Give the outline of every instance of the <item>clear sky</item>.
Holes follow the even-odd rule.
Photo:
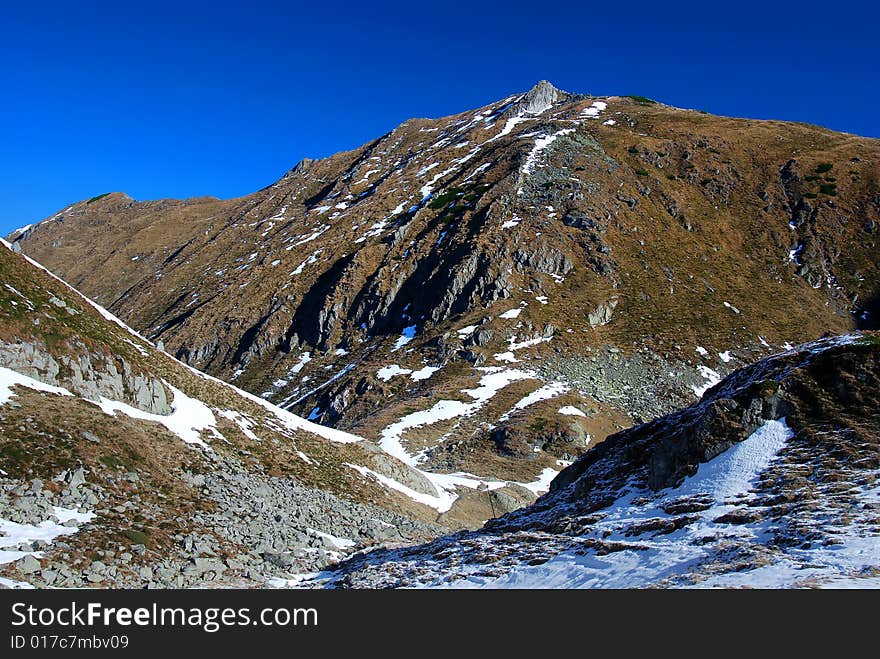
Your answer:
[[[877,35],[880,13],[876,2],[762,0],[641,2],[637,1],[467,2],[296,1],[278,2],[72,2],[5,0],[0,8],[0,234],[44,217],[76,201],[109,191],[125,191],[137,199],[210,195],[226,198],[247,194],[271,183],[303,157],[321,157],[377,138],[410,117],[440,116],[473,108],[527,89],[542,77],[569,91],[597,94],[642,94],[670,104],[728,115],[801,121],[880,138],[880,39]]]

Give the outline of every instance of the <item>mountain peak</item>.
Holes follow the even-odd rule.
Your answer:
[[[537,83],[524,95],[519,104],[521,111],[531,114],[539,114],[543,112],[554,104],[570,96],[570,94],[557,88],[547,80],[542,80]]]

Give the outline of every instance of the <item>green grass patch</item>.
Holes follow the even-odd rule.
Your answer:
[[[644,169],[640,168],[635,170],[636,175],[641,176],[648,176],[649,172]]]
[[[814,199],[818,198],[818,194],[816,193],[808,192],[803,194],[803,196],[808,199]]]
[[[86,204],[90,204],[99,200],[111,194],[112,193],[108,192],[93,197],[87,200]]]
[[[139,544],[146,545],[149,541],[149,535],[145,531],[134,529],[125,529],[121,533],[134,544]]]
[[[22,471],[32,460],[32,458],[27,451],[16,442],[9,442],[0,446],[0,461],[7,471],[12,472]]]
[[[548,425],[548,420],[543,417],[535,417],[531,422],[528,427],[530,431],[535,433],[539,433],[546,429]]]
[[[821,174],[828,172],[833,168],[833,163],[823,162],[818,165],[815,169],[816,173]]]
[[[635,146],[630,146],[628,149],[628,153],[633,154],[637,154],[639,153],[639,149]]]
[[[655,100],[639,95],[629,95],[624,98],[628,98],[634,101],[640,105],[649,105],[656,104]]]
[[[454,187],[443,193],[439,194],[428,203],[429,208],[437,210],[445,207],[460,197],[463,193],[460,189]]]
[[[827,183],[829,184],[824,184],[820,185],[819,193],[827,195],[832,196],[837,196],[837,189],[836,184],[832,183]]]

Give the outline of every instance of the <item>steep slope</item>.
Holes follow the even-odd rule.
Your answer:
[[[273,185],[241,199],[137,202],[119,192],[81,202],[12,236],[15,246],[38,259],[180,359],[314,420],[372,439],[409,465],[440,473],[464,471],[487,478],[544,484],[554,472],[612,432],[688,404],[724,374],[791,344],[876,323],[878,269],[877,228],[880,221],[880,142],[800,124],[725,118],[670,107],[639,97],[598,97],[568,94],[543,81],[527,92],[451,118],[411,120],[374,142],[320,161],[303,161]]]
[[[705,394],[699,404],[615,435],[585,454],[551,483],[551,492],[532,506],[488,522],[483,530],[444,537],[424,546],[358,555],[316,579],[293,581],[297,584],[338,587],[448,586],[459,587],[879,587],[880,579],[880,333],[824,338],[740,369]]]
[[[178,362],[36,264],[12,252],[7,242],[0,249],[0,560],[4,585],[77,586],[187,586],[213,584],[260,585],[294,571],[320,568],[361,547],[431,538],[445,528],[432,523],[438,512],[425,502],[438,495],[425,477],[360,437],[316,425]],[[441,495],[454,500],[454,489]]]

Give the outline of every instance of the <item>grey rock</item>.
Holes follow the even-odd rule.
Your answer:
[[[41,564],[33,555],[28,555],[16,561],[16,566],[19,572],[23,574],[33,574],[41,569]]]
[[[618,303],[618,298],[613,298],[605,302],[600,304],[592,311],[588,314],[587,319],[591,328],[595,328],[599,326],[605,325],[610,322],[614,310]]]
[[[85,471],[81,466],[73,472],[68,473],[66,480],[68,487],[72,490],[76,488],[86,482]]]
[[[486,346],[491,340],[493,336],[493,330],[486,328],[484,329],[480,329],[474,333],[472,338],[473,344],[481,347]]]
[[[521,100],[508,110],[508,112],[517,115],[524,113],[529,114],[540,114],[555,104],[564,100],[570,97],[568,93],[558,89],[546,80],[541,80],[525,94]]]
[[[87,430],[83,430],[80,434],[85,440],[95,443],[100,443],[100,438],[93,433]]]
[[[262,558],[267,562],[278,567],[287,568],[294,565],[294,559],[288,554],[283,554],[272,552],[266,552],[262,554]]]
[[[40,573],[41,578],[49,585],[53,584],[60,576],[58,571],[50,569],[43,569]]]
[[[78,340],[72,339],[68,341],[69,350],[57,359],[40,344],[27,342],[7,343],[0,340],[0,361],[9,368],[49,384],[64,387],[89,400],[98,400],[101,396],[126,402],[145,411],[160,414],[169,414],[171,410],[166,391],[160,379],[136,372],[129,362],[106,355],[92,353],[87,345]],[[116,364],[121,364],[121,373]]]

